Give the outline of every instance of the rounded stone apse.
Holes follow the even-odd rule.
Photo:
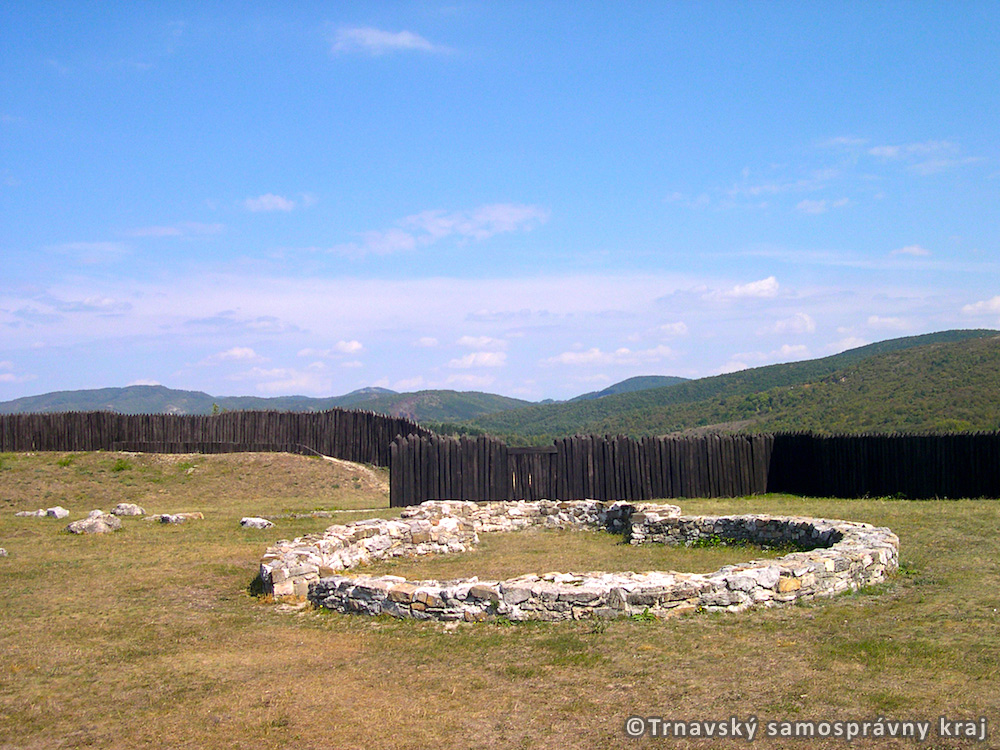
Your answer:
[[[684,516],[675,504],[545,500],[483,503],[432,500],[403,510],[399,519],[371,519],[329,527],[324,533],[276,543],[264,553],[259,570],[265,591],[275,596],[304,595],[315,605],[340,612],[422,619],[480,621],[502,617],[512,621],[611,618],[645,615],[664,617],[695,611],[740,611],[753,607],[774,607],[836,594],[881,582],[898,567],[898,538],[890,529],[850,521],[764,515]],[[561,529],[601,529],[622,535],[629,544],[697,545],[701,542],[787,546],[797,550],[779,558],[728,565],[708,574],[667,571],[527,574],[506,580],[410,580],[394,575],[371,576],[346,574],[352,568],[385,559],[462,552],[476,547],[481,533],[510,532],[534,527]]]

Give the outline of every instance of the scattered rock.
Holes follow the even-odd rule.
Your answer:
[[[21,517],[52,517],[58,519],[66,518],[69,514],[68,510],[59,506],[46,509],[39,509],[35,511],[23,511],[15,513],[16,516]]]
[[[74,534],[85,534],[108,533],[120,530],[122,525],[120,520],[115,516],[108,514],[103,514],[98,516],[93,516],[70,523],[67,527],[67,531]]]
[[[97,518],[105,515],[103,511],[99,509],[95,509],[88,513],[88,518]]]
[[[7,557],[8,553],[5,548],[0,548],[0,557]]]
[[[115,506],[110,512],[116,516],[140,516],[145,515],[146,511],[141,507],[136,504],[123,502]]]
[[[183,523],[189,520],[203,519],[204,515],[200,512],[184,512],[186,513],[168,514],[160,514],[151,516],[147,516],[145,520],[169,524],[176,524]]]
[[[268,529],[274,527],[274,523],[266,519],[258,517],[245,517],[240,520],[240,525],[246,528],[261,529]]]

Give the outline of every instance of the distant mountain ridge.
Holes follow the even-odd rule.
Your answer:
[[[403,393],[380,387],[365,387],[341,396],[321,398],[300,396],[264,397],[247,396],[221,397],[197,391],[171,389],[161,385],[135,385],[123,387],[53,392],[0,402],[0,413],[47,413],[69,411],[110,411],[133,414],[143,413],[210,414],[217,410],[323,411],[333,408],[358,409],[432,422],[459,422],[490,414],[530,405],[534,402],[487,393],[432,390]],[[617,383],[601,391],[576,397],[582,399],[598,398],[612,393],[633,391],[685,381],[681,378],[663,376],[641,376]],[[562,403],[549,400],[540,403]]]
[[[944,332],[887,340],[820,359],[761,367],[662,387],[586,400],[547,405],[534,405],[473,419],[465,428],[503,436],[510,441],[536,443],[567,435],[621,433],[635,436],[705,429],[728,431],[792,430],[833,431],[1000,430],[1000,331],[979,329]],[[854,383],[852,388],[837,388],[837,384]]]
[[[56,392],[0,403],[0,413],[14,413],[109,410],[124,413],[210,414],[215,410],[321,411],[333,408],[361,409],[413,419],[443,433],[494,434],[515,443],[543,443],[557,437],[585,433],[644,435],[691,431],[811,430],[818,432],[849,431],[1000,430],[1000,331],[980,329],[951,331],[887,340],[818,359],[755,368],[729,374],[694,380],[663,376],[640,376],[564,402],[531,402],[487,393],[440,390],[399,393],[382,388],[363,388],[338,397],[217,397],[198,391],[173,390],[159,385]]]
[[[622,393],[627,393],[679,384],[687,381],[688,379],[674,376],[639,376],[630,378],[610,386],[602,390],[583,394],[569,400],[571,402],[589,400]]]
[[[143,385],[117,388],[54,392],[0,403],[0,413],[45,413],[69,411],[112,411],[123,413],[211,414],[216,410],[267,410],[309,412],[322,411],[334,408],[360,409],[418,420],[463,421],[485,414],[526,405],[531,402],[486,393],[447,391],[424,391],[413,393],[399,393],[383,388],[363,388],[338,397],[316,398],[301,396],[272,397],[268,398],[251,396],[219,397],[198,391],[174,390],[161,385],[152,386]]]

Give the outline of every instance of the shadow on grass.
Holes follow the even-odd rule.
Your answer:
[[[259,572],[246,588],[248,595],[259,598],[266,595],[266,593],[263,580]]]

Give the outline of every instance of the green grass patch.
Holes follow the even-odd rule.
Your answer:
[[[483,580],[502,580],[532,573],[541,575],[549,572],[636,571],[670,570],[697,573],[712,572],[725,565],[746,562],[752,559],[772,559],[786,554],[787,550],[766,548],[748,543],[677,546],[658,544],[631,545],[624,542],[622,535],[596,530],[563,530],[532,528],[514,532],[479,534],[480,544],[466,552],[408,558],[393,558],[356,568],[354,572],[369,575],[397,575],[412,579],[429,579],[446,580],[476,576]]]

